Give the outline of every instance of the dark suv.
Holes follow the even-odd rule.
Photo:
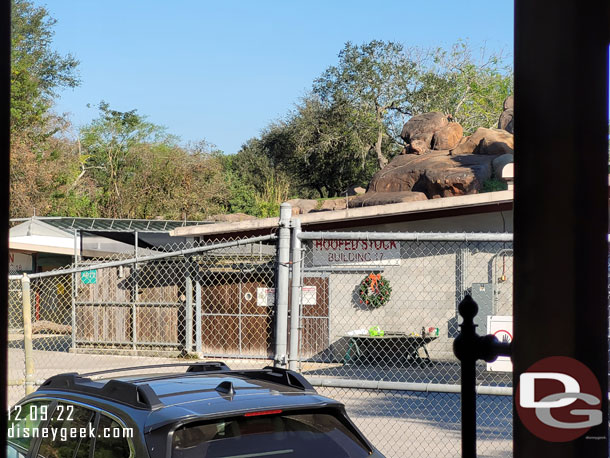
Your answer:
[[[241,458],[268,457],[382,457],[349,419],[342,404],[320,395],[300,374],[287,370],[269,367],[259,370],[231,370],[220,361],[196,364],[158,365],[82,374],[61,374],[50,378],[34,393],[25,398],[9,412],[8,458],[102,458],[153,457],[196,458],[210,457]],[[188,366],[185,373],[152,373],[97,379],[89,377],[107,377],[110,372],[154,369],[179,365]]]

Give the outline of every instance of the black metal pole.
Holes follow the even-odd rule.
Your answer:
[[[476,458],[476,360],[481,359],[491,363],[499,356],[511,356],[511,344],[499,342],[494,335],[479,336],[476,332],[476,326],[474,319],[478,312],[478,306],[469,294],[459,304],[458,311],[463,320],[460,326],[460,333],[454,341],[454,353],[461,362],[461,421],[462,443],[462,458]]]
[[[476,381],[476,369],[475,360],[471,358],[466,358],[461,365],[461,402],[462,458],[476,458],[476,393],[475,389]]]
[[[476,458],[476,393],[475,389],[476,375],[476,358],[475,349],[477,334],[474,319],[478,311],[478,305],[467,295],[459,305],[458,310],[463,319],[460,334],[454,342],[454,349],[458,358],[461,360],[461,420],[462,442],[462,458]]]

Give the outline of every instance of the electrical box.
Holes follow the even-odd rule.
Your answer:
[[[478,313],[473,321],[478,326],[476,330],[479,335],[484,335],[489,333],[487,326],[487,316],[494,316],[493,303],[493,283],[473,283],[471,289],[471,296],[478,306]]]

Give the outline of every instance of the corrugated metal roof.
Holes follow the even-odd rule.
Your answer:
[[[204,225],[214,223],[211,221],[191,221],[130,219],[108,218],[88,218],[66,217],[33,217],[31,218],[21,218],[11,219],[11,223],[20,223],[32,220],[38,220],[57,228],[71,232],[76,229],[81,230],[97,231],[130,232],[138,231],[145,232],[169,232],[179,227]]]

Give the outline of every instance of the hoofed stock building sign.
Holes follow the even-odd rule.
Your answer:
[[[396,241],[341,240],[313,240],[313,266],[367,266],[390,265],[400,265],[400,242]]]

